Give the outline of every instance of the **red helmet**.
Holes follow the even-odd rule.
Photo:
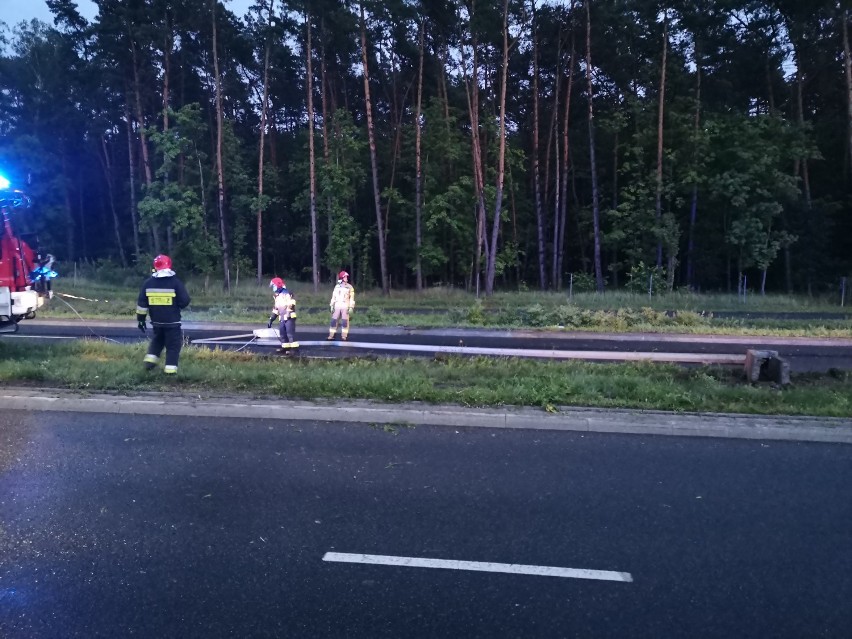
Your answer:
[[[153,263],[153,268],[158,271],[172,268],[172,261],[170,257],[166,255],[160,254],[154,258]]]
[[[349,276],[348,272],[344,271],[340,271],[338,275],[338,279],[343,280],[341,279],[348,278]]]
[[[284,283],[283,279],[279,278],[280,277],[275,277],[270,280],[269,286],[274,290],[280,289],[285,287],[285,283]]]

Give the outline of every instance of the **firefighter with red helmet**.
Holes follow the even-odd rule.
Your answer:
[[[349,282],[349,274],[345,271],[341,271],[338,275],[338,279],[330,300],[330,305],[331,317],[328,340],[333,340],[337,329],[338,321],[341,327],[341,336],[344,341],[348,339],[349,327],[349,315],[353,312],[355,304],[355,291],[353,286]]]
[[[284,281],[280,277],[275,277],[270,281],[269,285],[273,292],[273,309],[266,327],[271,328],[276,316],[279,320],[279,338],[281,342],[281,349],[299,348],[299,344],[295,339],[296,315],[296,299],[288,290]]]
[[[143,284],[139,293],[136,310],[139,329],[146,335],[146,316],[150,315],[153,334],[147,353],[143,359],[146,370],[152,370],[157,364],[164,347],[166,351],[166,361],[164,372],[170,375],[177,374],[179,356],[183,342],[181,326],[181,310],[188,306],[191,299],[183,283],[172,269],[172,260],[166,255],[158,255],[153,262],[153,273]]]

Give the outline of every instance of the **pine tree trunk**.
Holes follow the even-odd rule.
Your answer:
[[[570,11],[571,19],[570,25],[571,31],[571,49],[569,65],[567,93],[563,116],[563,136],[561,177],[557,178],[561,181],[560,189],[562,194],[560,201],[559,224],[560,228],[558,252],[557,277],[557,288],[561,290],[564,256],[564,248],[567,219],[568,197],[568,181],[570,158],[570,136],[569,132],[570,122],[570,113],[575,63],[576,46],[575,31],[573,23],[576,0],[572,0]]]
[[[323,155],[326,169],[330,168],[329,129],[328,125],[329,113],[329,93],[328,81],[325,43],[327,35],[325,28],[324,18],[321,18],[321,87],[322,121]],[[332,232],[333,214],[332,200],[331,195],[327,195],[326,201],[327,227],[327,231],[330,238]]]
[[[449,101],[446,79],[446,73],[447,59],[449,55],[447,49],[449,48],[445,45],[441,58],[441,64],[440,83],[441,89],[445,126],[449,136],[450,131],[450,124]]]
[[[655,216],[658,234],[661,230],[662,212],[663,164],[664,132],[664,114],[666,79],[666,70],[668,42],[668,16],[666,11],[663,24],[663,46],[660,81],[658,113],[657,150],[656,186],[655,195]],[[662,265],[663,247],[662,237],[658,237],[657,246],[656,265],[659,269]]]
[[[591,54],[591,26],[589,2],[587,0],[586,5],[586,70],[588,93],[588,123],[590,146],[591,179],[592,183],[594,251],[594,267],[596,287],[597,292],[603,292],[604,288],[601,260],[601,245],[600,212],[598,181],[595,154],[595,129],[594,125],[593,92]]]
[[[849,9],[844,8],[841,12],[840,18],[842,29],[842,34],[844,54],[844,74],[846,87],[847,109],[847,139],[849,156],[847,160],[852,171],[852,51],[850,51],[850,44],[848,31],[849,13]]]
[[[796,107],[797,121],[800,127],[804,127],[803,92],[804,82],[804,75],[801,68],[801,58],[799,50],[799,45],[794,41],[793,45],[794,57],[796,68]],[[809,175],[808,160],[802,157],[800,166],[802,178],[803,193],[806,207],[810,211],[812,204]]]
[[[366,34],[366,22],[363,2],[360,2],[360,29],[362,61],[368,134],[371,163],[373,192],[377,226],[377,234],[379,245],[379,251],[381,282],[382,291],[384,295],[389,295],[389,286],[387,270],[385,239],[381,209],[378,175],[375,138],[369,82],[369,73]]]
[[[765,60],[765,76],[767,88],[767,93],[768,111],[769,115],[774,117],[776,110],[775,105],[774,92],[772,84],[772,70],[770,64],[770,57],[768,51]]]
[[[694,262],[695,258],[695,230],[697,221],[698,199],[698,186],[697,181],[693,184],[690,209],[687,254],[686,281],[689,287],[694,288],[695,282]],[[700,131],[701,111],[701,81],[702,77],[701,66],[696,53],[696,99],[694,123],[693,131],[696,138],[695,142],[697,146],[697,137]],[[693,161],[697,161],[697,147],[693,154]]]
[[[268,75],[270,63],[270,50],[271,46],[269,40],[272,34],[268,32],[264,60],[264,68],[261,113],[258,161],[258,202],[256,214],[256,234],[257,238],[256,253],[256,264],[257,268],[256,279],[258,284],[262,284],[263,274],[263,205],[265,142],[265,137],[267,125],[268,101]],[[268,16],[268,23],[270,31],[273,24],[274,8],[275,0],[270,0]]]
[[[497,244],[499,235],[505,173],[506,139],[506,98],[509,60],[508,27],[508,0],[503,1],[503,51],[500,105],[499,145],[494,217],[491,232],[491,245],[487,263],[486,282],[486,288],[485,292],[487,296],[493,295],[496,270]]]
[[[309,149],[309,200],[311,231],[312,263],[312,273],[313,293],[319,292],[319,248],[316,197],[316,170],[314,136],[314,120],[312,55],[310,14],[306,18],[307,39],[306,54],[307,80],[308,131]]]
[[[535,211],[537,234],[539,289],[544,291],[547,287],[547,281],[545,272],[546,256],[544,218],[542,208],[540,167],[539,154],[539,89],[538,42],[535,0],[531,0],[533,60],[532,95],[533,106],[532,159]]]
[[[460,47],[462,58],[462,69],[471,126],[471,144],[475,194],[476,204],[474,214],[476,221],[474,271],[470,278],[475,284],[476,295],[479,296],[482,252],[484,247],[486,255],[486,263],[488,259],[488,246],[485,240],[485,231],[484,172],[482,164],[482,157],[479,130],[479,89],[478,80],[479,74],[477,49],[478,43],[475,34],[472,30],[472,37],[471,47],[472,51],[472,77],[468,75],[467,70],[466,49],[463,43]],[[472,20],[476,2],[472,2],[470,8],[470,16]]]
[[[512,242],[515,247],[519,247],[517,219],[516,192],[516,186],[513,177],[511,162],[507,168],[508,185],[510,197],[510,203],[512,226]],[[522,265],[520,260],[516,260],[516,282],[521,283],[521,269]]]
[[[163,108],[163,132],[168,133],[170,125],[169,115],[170,93],[170,79],[171,57],[172,41],[168,14],[166,14],[164,22],[167,31],[163,48],[163,86],[162,90]],[[165,219],[166,229],[167,252],[172,255],[174,247],[173,242],[172,223],[172,219]],[[167,186],[169,179],[169,174],[165,172],[163,178]],[[164,151],[164,164],[168,161]]]
[[[129,104],[129,100],[125,99],[124,104],[124,108],[128,145],[129,180],[130,202],[130,213],[132,228],[134,247],[134,263],[138,261],[141,252],[140,245],[139,230],[137,216],[137,207],[135,177],[136,163],[134,151],[134,144],[132,130],[132,121]]]
[[[421,151],[422,125],[421,121],[422,113],[422,96],[423,80],[425,19],[421,18],[419,33],[418,52],[418,78],[415,131],[416,135],[415,142],[415,217],[416,267],[416,288],[418,292],[423,290],[423,279],[421,258],[422,246],[422,203],[423,195]]]
[[[543,185],[542,192],[542,207],[546,212],[551,202],[551,154],[555,142],[556,148],[555,154],[557,157],[559,152],[558,127],[558,107],[560,78],[559,74],[557,71],[553,98],[555,106],[551,111],[551,116],[547,131],[544,158],[544,165],[543,178],[540,183]],[[561,46],[557,56],[557,60],[561,60]],[[558,168],[555,172],[557,177],[554,182],[558,184]]]
[[[402,135],[402,118],[404,111],[401,104],[398,108],[395,104],[392,111],[399,115],[394,115],[392,119],[393,123],[393,142],[391,158],[390,178],[388,184],[389,192],[394,189],[396,175],[398,163],[401,157]],[[387,245],[387,237],[389,230],[391,210],[393,200],[389,197],[386,202],[385,209],[384,225],[385,237],[385,245]],[[397,92],[396,81],[394,81],[392,92],[395,96]]]
[[[554,139],[555,143],[554,164],[555,168],[554,173],[555,177],[554,184],[552,253],[551,274],[551,285],[557,290],[560,286],[561,273],[559,261],[560,239],[562,234],[560,209],[561,203],[561,176],[560,153],[559,124],[559,100],[561,89],[561,79],[562,75],[560,67],[563,58],[562,51],[562,32],[560,28],[559,39],[553,109],[551,123],[551,129],[548,142],[548,158],[550,146],[550,137]],[[549,169],[547,173],[546,183],[549,189]]]
[[[399,100],[396,46],[396,38],[394,38],[391,53],[391,85],[391,120],[393,124],[393,144],[391,158],[390,178],[388,184],[388,189],[392,192],[394,188],[398,163],[401,157],[402,135],[402,120],[405,113],[404,102],[411,84],[409,84],[401,100]],[[387,247],[387,236],[389,232],[390,218],[393,200],[390,196],[386,202],[384,223],[385,243]]]
[[[139,131],[141,153],[146,184],[147,188],[151,186],[153,179],[150,159],[147,144],[147,137],[145,133],[145,128],[144,117],[142,108],[140,83],[137,62],[135,43],[131,42],[131,46],[134,82],[134,89],[136,113],[137,124]],[[151,221],[150,227],[153,241],[153,250],[156,254],[160,252],[160,241],[158,227],[155,221]]]
[[[108,192],[108,199],[113,221],[116,244],[119,254],[122,267],[126,268],[128,264],[121,237],[120,224],[116,206],[115,196],[113,182],[114,179],[112,162],[105,136],[101,135],[101,148],[102,152],[101,161]]]
[[[225,195],[223,153],[223,117],[222,96],[218,52],[216,10],[217,0],[211,0],[213,37],[212,39],[215,86],[217,133],[216,144],[217,170],[217,205],[221,246],[223,253],[223,287],[226,292],[230,292],[231,285],[230,280],[230,254],[225,213]]]

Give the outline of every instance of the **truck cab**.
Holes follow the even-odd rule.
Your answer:
[[[29,207],[29,200],[23,192],[9,187],[9,182],[0,176],[0,333],[14,332],[18,331],[18,321],[35,317],[36,311],[44,305],[46,294],[44,288],[39,292],[31,274],[40,266],[35,253],[30,246],[16,235],[13,227],[12,210]]]

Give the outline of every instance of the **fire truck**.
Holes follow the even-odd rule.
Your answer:
[[[0,333],[17,332],[19,321],[35,317],[37,311],[51,294],[49,281],[57,275],[52,269],[53,257],[42,258],[24,241],[15,232],[12,214],[16,211],[30,207],[30,200],[23,191],[12,188],[8,180],[0,175]]]

